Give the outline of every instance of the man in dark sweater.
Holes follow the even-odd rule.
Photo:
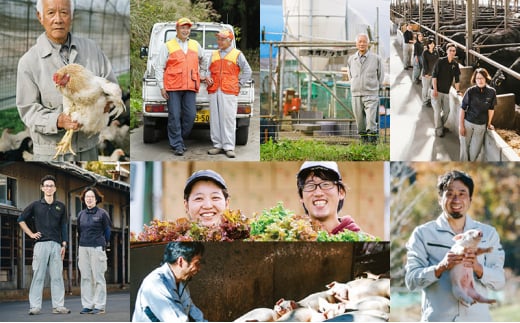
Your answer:
[[[451,43],[447,45],[447,56],[438,60],[433,69],[432,76],[432,106],[434,110],[434,118],[435,132],[436,136],[443,137],[447,130],[444,126],[448,118],[450,110],[449,101],[449,92],[454,80],[455,82],[455,88],[458,95],[462,95],[459,88],[459,81],[460,71],[458,63],[455,59],[456,49],[454,44]]]
[[[413,32],[412,25],[411,23],[408,23],[406,27],[406,31],[404,31],[403,36],[403,61],[404,69],[407,70],[412,67],[411,62],[412,55],[415,41],[414,40],[414,36]]]
[[[25,208],[19,217],[18,222],[22,230],[31,238],[35,240],[32,265],[33,271],[33,276],[29,292],[29,298],[30,306],[29,315],[35,315],[40,314],[42,303],[42,296],[47,267],[49,268],[53,314],[67,314],[71,311],[64,306],[64,300],[63,261],[67,245],[67,222],[68,222],[65,205],[53,198],[56,191],[56,178],[51,175],[46,175],[41,180],[41,189],[44,195],[42,199],[33,202]],[[35,232],[25,223],[30,218],[34,219],[34,226]]]

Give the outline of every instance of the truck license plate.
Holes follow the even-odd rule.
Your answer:
[[[209,123],[210,115],[210,111],[206,109],[204,110],[198,110],[196,114],[195,122],[198,123]]]

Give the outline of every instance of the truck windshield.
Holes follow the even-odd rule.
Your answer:
[[[216,31],[209,31],[209,29],[206,33],[206,35],[205,44],[203,38],[203,34],[204,32],[200,30],[191,30],[190,37],[190,39],[196,40],[204,49],[211,50],[218,49],[218,47],[216,37]],[[165,42],[166,42],[176,37],[176,31],[174,30],[170,30],[166,32],[165,37]]]

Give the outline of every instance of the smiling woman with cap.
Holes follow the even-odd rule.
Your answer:
[[[195,172],[187,179],[184,191],[184,203],[186,212],[190,219],[196,221],[205,226],[219,226],[223,212],[229,207],[229,195],[225,181],[220,174],[212,170],[200,170]]]
[[[297,175],[297,183],[300,200],[306,213],[310,216],[312,220],[317,220],[325,230],[331,234],[336,234],[346,230],[357,232],[362,231],[350,216],[339,217],[338,212],[342,209],[346,193],[346,189],[344,184],[336,162],[321,162],[308,161],[303,163]]]

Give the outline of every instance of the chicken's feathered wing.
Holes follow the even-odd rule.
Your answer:
[[[119,85],[97,76],[79,64],[70,64],[61,68],[54,74],[53,79],[58,89],[63,94],[63,112],[71,116],[72,120],[77,122],[82,125],[79,130],[90,136],[98,133],[105,127],[107,127],[110,117],[117,118],[126,108],[122,99],[122,93]],[[71,145],[72,136],[74,131],[70,128],[65,134],[61,141],[57,145],[57,151],[54,158],[61,154],[69,152],[75,154]]]

